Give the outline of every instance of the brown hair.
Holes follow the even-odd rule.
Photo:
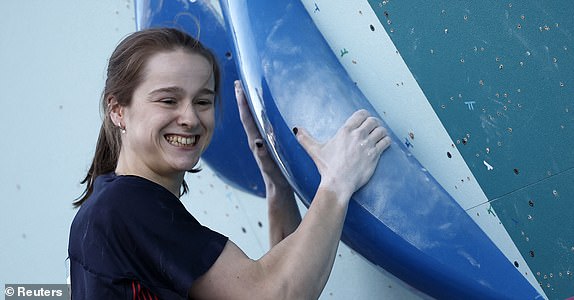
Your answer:
[[[144,75],[143,73],[145,65],[151,56],[159,52],[171,51],[181,49],[202,55],[212,64],[215,81],[215,91],[217,96],[219,89],[219,68],[216,60],[212,52],[203,46],[200,42],[189,35],[179,30],[171,28],[152,28],[133,33],[122,40],[110,57],[107,70],[107,77],[101,101],[101,109],[104,115],[98,138],[94,157],[89,170],[81,183],[86,185],[85,189],[81,196],[73,202],[74,207],[78,207],[92,194],[94,181],[97,176],[114,171],[117,165],[121,144],[120,131],[112,122],[109,113],[108,101],[113,98],[122,106],[130,105],[134,91],[141,83]],[[185,179],[182,184],[183,194],[189,191]],[[189,172],[199,172],[201,169],[193,169]]]

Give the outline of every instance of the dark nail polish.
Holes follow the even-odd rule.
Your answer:
[[[292,130],[295,135],[297,135],[298,131],[298,128],[297,127],[293,127],[293,129]]]
[[[257,148],[261,148],[263,145],[264,144],[260,141],[256,141],[258,142],[255,142],[255,144]]]

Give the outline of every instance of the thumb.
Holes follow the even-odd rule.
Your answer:
[[[314,160],[315,157],[315,152],[320,148],[321,144],[316,140],[303,128],[298,127],[294,127],[293,129],[293,133],[294,133],[299,143]]]

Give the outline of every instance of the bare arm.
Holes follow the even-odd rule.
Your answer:
[[[320,189],[314,201],[298,229],[274,247],[259,260],[250,260],[233,242],[229,241],[218,259],[208,272],[197,280],[192,287],[190,294],[195,299],[317,299],[327,281],[334,261],[346,209],[346,205],[332,205],[336,197],[331,191]]]
[[[297,135],[298,140],[315,162],[321,176],[320,186],[305,217],[295,231],[280,242],[259,260],[250,260],[233,242],[228,242],[222,253],[210,270],[196,281],[190,291],[192,297],[202,299],[317,299],[328,280],[335,257],[349,200],[352,194],[369,180],[373,173],[381,153],[389,146],[390,140],[377,120],[369,116],[367,111],[359,111],[352,115],[332,139],[323,144],[316,141],[303,129],[299,129]]]
[[[241,120],[248,138],[248,143],[259,167],[266,187],[266,196],[268,203],[269,235],[270,239],[270,247],[273,247],[290,234],[293,233],[301,221],[301,216],[295,199],[293,190],[270,155],[252,117],[245,99],[240,83],[236,81],[236,97]]]
[[[285,238],[294,232],[301,222],[301,215],[295,199],[294,193],[290,186],[282,187],[273,186],[270,184],[266,184],[268,207],[269,233],[270,245],[271,249]]]

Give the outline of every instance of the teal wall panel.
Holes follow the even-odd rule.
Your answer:
[[[574,30],[574,3],[567,1],[540,4],[539,0],[516,3],[489,1],[409,1],[408,5],[393,1],[370,1],[370,3],[441,120],[490,200],[514,190],[564,171],[574,166],[574,152],[570,151],[573,145],[574,129],[574,47],[571,30]]]
[[[574,213],[574,57],[574,1],[540,1],[528,0],[516,2],[486,1],[416,1],[368,0],[371,6],[415,78],[489,200],[486,206],[492,205],[548,296],[553,300],[574,296],[574,230],[572,224]]]
[[[574,169],[570,170],[509,194],[496,201],[491,202],[501,220],[505,220],[505,226],[515,242],[532,271],[550,299],[563,299],[574,296],[574,231],[572,210],[574,195]]]

